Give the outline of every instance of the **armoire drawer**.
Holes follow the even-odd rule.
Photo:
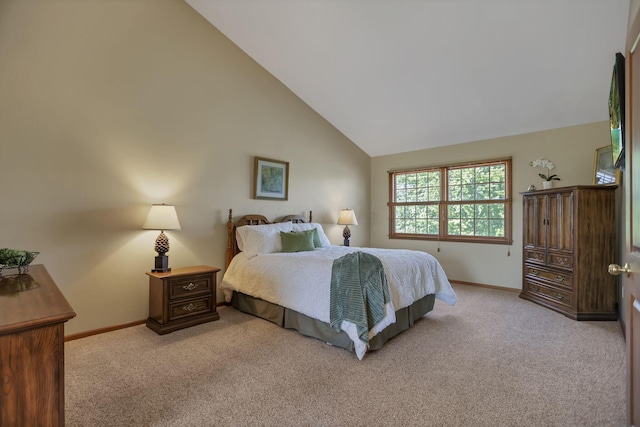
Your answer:
[[[547,264],[550,266],[563,268],[568,269],[573,269],[573,254],[561,253],[552,252],[550,251],[548,255],[548,260]]]
[[[567,272],[548,269],[534,265],[525,265],[525,273],[528,278],[547,282],[553,286],[563,290],[572,291],[573,289],[573,275]]]
[[[536,281],[525,279],[525,291],[528,292],[534,296],[541,298],[556,305],[561,305],[571,309],[572,305],[572,293],[562,288]]]
[[[545,262],[545,252],[543,251],[525,248],[524,251],[524,261],[533,263],[544,264]]]

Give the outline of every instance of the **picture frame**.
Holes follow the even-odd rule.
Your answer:
[[[594,161],[593,185],[618,185],[620,182],[620,170],[616,168],[613,163],[612,148],[610,144],[606,146],[602,147],[595,150]]]
[[[288,201],[289,175],[289,162],[259,157],[255,157],[254,162],[254,172],[253,199],[279,200]]]

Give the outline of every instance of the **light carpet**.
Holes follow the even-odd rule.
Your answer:
[[[578,322],[522,299],[514,292],[453,284],[460,300],[453,308],[437,300],[435,308],[409,330],[387,342],[383,349],[368,353],[361,362],[351,353],[224,306],[219,308],[220,320],[159,336],[143,325],[66,342],[66,418],[68,426],[481,426],[625,426],[625,380],[624,339],[618,322]]]

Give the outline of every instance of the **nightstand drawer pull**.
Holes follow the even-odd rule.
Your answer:
[[[557,275],[555,277],[556,281],[561,282],[562,282],[566,279],[564,277]]]
[[[195,284],[191,282],[187,285],[183,286],[183,290],[184,289],[188,291],[191,291],[198,287],[198,284]]]
[[[184,306],[183,305],[182,310],[191,312],[192,311],[198,308],[197,307],[197,306],[192,303],[188,304],[190,305]]]

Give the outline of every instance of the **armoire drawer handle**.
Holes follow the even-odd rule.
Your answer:
[[[539,271],[535,270],[531,270],[531,274],[535,276],[538,276],[539,275]]]
[[[557,293],[555,294],[557,295],[555,295],[558,300],[562,300],[566,297],[564,295]]]
[[[561,282],[562,282],[566,279],[564,277],[557,275],[555,277],[556,281]]]
[[[539,289],[539,287],[534,285],[531,285],[529,286],[532,291],[537,292]]]

